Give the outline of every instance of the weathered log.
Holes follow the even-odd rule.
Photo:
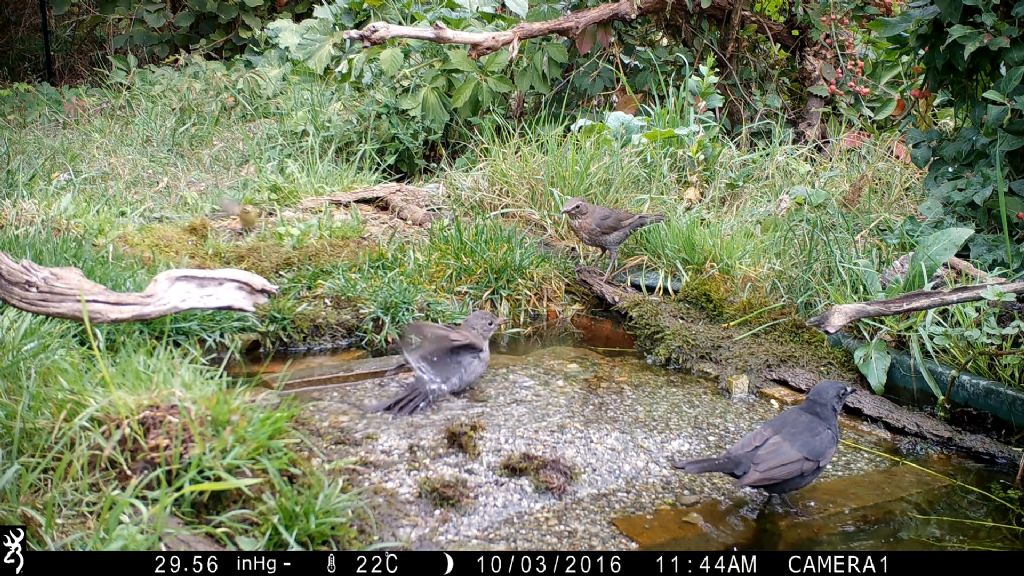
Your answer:
[[[613,306],[620,304],[629,296],[639,294],[638,291],[627,285],[615,285],[605,281],[603,272],[593,267],[580,266],[576,268],[577,282],[582,286]]]
[[[301,207],[309,208],[325,204],[347,205],[357,202],[382,205],[387,209],[394,211],[397,217],[417,226],[423,226],[431,223],[432,215],[428,211],[406,200],[403,196],[426,197],[429,193],[425,189],[405,184],[385,183],[334,196],[308,198],[301,203]]]
[[[830,308],[826,312],[807,321],[808,325],[816,328],[827,334],[833,334],[849,323],[866,318],[891,315],[924,310],[983,299],[982,293],[994,286],[1007,293],[1024,293],[1024,281],[1008,283],[996,283],[967,286],[935,291],[916,291],[890,299],[837,305]]]
[[[156,275],[144,291],[139,293],[119,293],[90,280],[76,267],[44,267],[28,260],[15,261],[0,251],[0,299],[17,308],[35,314],[82,321],[84,312],[91,323],[108,323],[147,320],[191,309],[218,309],[251,312],[277,291],[277,287],[259,275],[236,269],[201,270],[197,269],[171,269]]]
[[[444,44],[462,44],[470,47],[469,56],[475,59],[509,46],[516,52],[519,43],[528,39],[557,34],[569,38],[573,38],[592,25],[615,21],[632,21],[640,16],[653,14],[668,9],[671,3],[666,0],[621,0],[569,13],[555,19],[537,22],[523,22],[505,31],[489,32],[470,32],[450,29],[441,22],[435,22],[431,27],[397,25],[386,22],[373,22],[361,29],[344,31],[344,38],[361,42],[366,47],[382,44],[393,38],[403,38],[427,41]],[[754,25],[774,41],[786,47],[792,47],[800,37],[789,33],[784,26],[741,10],[741,22]],[[714,0],[703,12],[718,21],[734,10],[734,0]]]
[[[923,439],[959,450],[974,456],[1005,463],[1016,461],[1016,453],[1013,448],[987,436],[967,432],[919,411],[901,406],[884,397],[866,392],[850,395],[844,406],[845,411],[878,422],[891,431]],[[787,368],[766,371],[766,379],[806,393],[815,384],[822,379],[816,374],[798,369]]]

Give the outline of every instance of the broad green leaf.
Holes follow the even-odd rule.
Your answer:
[[[508,78],[502,76],[487,77],[487,84],[492,90],[498,93],[506,93],[511,92],[516,88]]]
[[[461,107],[468,101],[477,85],[478,85],[478,79],[474,76],[470,76],[454,91],[452,98],[452,107]]]
[[[935,0],[935,5],[939,8],[944,19],[948,22],[959,22],[963,4],[962,0]]]
[[[895,17],[889,18],[879,18],[872,21],[868,24],[868,28],[875,32],[879,37],[890,37],[904,32],[910,28],[916,19],[921,18],[932,18],[940,12],[939,8],[932,6],[927,6],[920,9],[911,9]]]
[[[244,479],[235,479],[224,481],[217,481],[205,482],[188,486],[182,489],[180,493],[183,494],[198,492],[208,492],[232,490],[251,486],[263,482],[263,478],[246,478]]]
[[[897,103],[897,98],[888,98],[874,111],[875,119],[880,120],[888,117],[895,110]]]
[[[445,108],[438,93],[434,88],[426,87],[421,92],[421,114],[426,124],[437,130],[441,130],[448,121],[450,117],[449,113]]]
[[[528,10],[528,0],[504,0],[504,4],[509,10],[517,15],[521,18],[526,18]]]
[[[503,50],[490,54],[483,59],[484,69],[489,72],[498,72],[504,69],[508,64],[510,56],[508,50]]]
[[[883,394],[888,372],[891,362],[891,358],[884,341],[876,339],[862,345],[854,352],[854,361],[860,371],[866,378],[876,394]]]
[[[995,101],[1000,103],[1007,104],[1007,101],[1003,93],[991,89],[986,91],[982,95],[982,97],[991,100]]]
[[[263,5],[265,0],[244,0],[244,2],[247,6],[252,7],[258,7],[262,5]]]
[[[174,25],[180,28],[188,28],[195,20],[195,14],[188,10],[183,10],[176,15],[173,20]]]
[[[477,62],[469,57],[465,50],[459,49],[447,50],[446,53],[449,61],[443,66],[447,69],[453,69],[468,72],[476,72],[478,68]]]
[[[963,245],[966,240],[975,232],[970,228],[948,228],[933,233],[923,239],[915,249],[911,258],[909,268],[902,287],[904,292],[909,292],[921,289],[936,271],[952,257]]]
[[[251,13],[247,12],[243,12],[241,15],[242,20],[253,30],[258,30],[262,28],[263,23],[259,17]]]
[[[159,28],[165,25],[167,21],[165,12],[161,10],[156,12],[142,11],[143,19],[145,20],[146,24],[153,28]]]
[[[997,82],[998,89],[1004,94],[1010,94],[1013,90],[1019,86],[1024,78],[1024,66],[1017,66],[1007,71],[1006,75]]]
[[[789,196],[797,204],[807,204],[813,206],[817,206],[825,202],[828,198],[828,193],[822,189],[812,188],[805,186],[794,186],[787,191]]]
[[[818,84],[808,88],[808,92],[815,95],[823,97],[827,97],[830,95],[827,87],[823,85]]]
[[[231,20],[237,17],[238,13],[238,9],[236,5],[221,1],[216,3],[216,11],[220,17],[221,22],[225,22]]]
[[[569,57],[568,52],[565,46],[562,42],[552,42],[546,45],[546,49],[548,56],[555,61],[564,64],[569,61]]]
[[[391,47],[382,51],[378,57],[383,71],[389,75],[395,75],[402,67],[404,63],[404,55],[401,49],[396,47]]]
[[[1024,146],[1024,137],[1011,134],[1003,130],[999,130],[997,143],[999,152],[1005,152],[1014,151]]]

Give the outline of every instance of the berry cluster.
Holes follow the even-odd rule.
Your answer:
[[[830,81],[828,89],[830,95],[844,96],[845,94],[840,85],[848,71],[850,80],[846,82],[846,88],[864,98],[872,92],[870,88],[862,84],[864,76],[864,61],[858,57],[852,32],[844,32],[841,42],[844,44],[842,53],[847,57],[845,70],[841,67],[836,67],[835,78]],[[825,15],[820,18],[820,22],[827,27],[840,26],[844,28],[850,26],[850,19],[846,16]],[[833,32],[827,30],[821,34],[820,40],[826,45],[833,49],[838,48],[839,41],[833,39]],[[831,56],[836,57],[835,51],[830,50]]]

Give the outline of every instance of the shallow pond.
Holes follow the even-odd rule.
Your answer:
[[[938,452],[925,444],[894,436],[865,422],[844,417],[841,423],[843,440],[910,460],[935,474],[844,443],[819,481],[791,496],[796,512],[769,502],[759,491],[737,488],[726,475],[685,475],[668,466],[673,457],[695,457],[717,453],[786,406],[761,396],[732,400],[712,381],[651,366],[632,350],[632,340],[606,320],[594,319],[583,327],[587,331],[537,339],[507,338],[493,342],[491,367],[472,391],[410,418],[366,413],[362,407],[397,393],[411,376],[407,373],[292,391],[304,402],[302,425],[315,440],[310,457],[319,465],[337,465],[365,492],[381,541],[421,549],[842,549],[1021,548],[1022,531],[977,522],[1012,523],[1008,508],[956,484],[961,481],[989,491],[993,485],[1012,488],[1012,474]],[[564,474],[558,482],[509,475],[508,459],[525,454],[551,459]],[[307,357],[268,363],[265,371],[341,368],[358,354],[348,352],[333,356]],[[450,443],[468,429],[472,455]]]

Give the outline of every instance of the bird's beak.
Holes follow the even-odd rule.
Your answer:
[[[853,387],[847,386],[846,388],[846,392],[847,396],[854,394],[857,390],[857,389]]]
[[[560,211],[560,214],[564,214],[563,215],[569,212],[571,208],[570,207],[566,207]]]
[[[503,317],[499,317],[496,322],[499,326],[505,324],[509,322],[509,319]]]

